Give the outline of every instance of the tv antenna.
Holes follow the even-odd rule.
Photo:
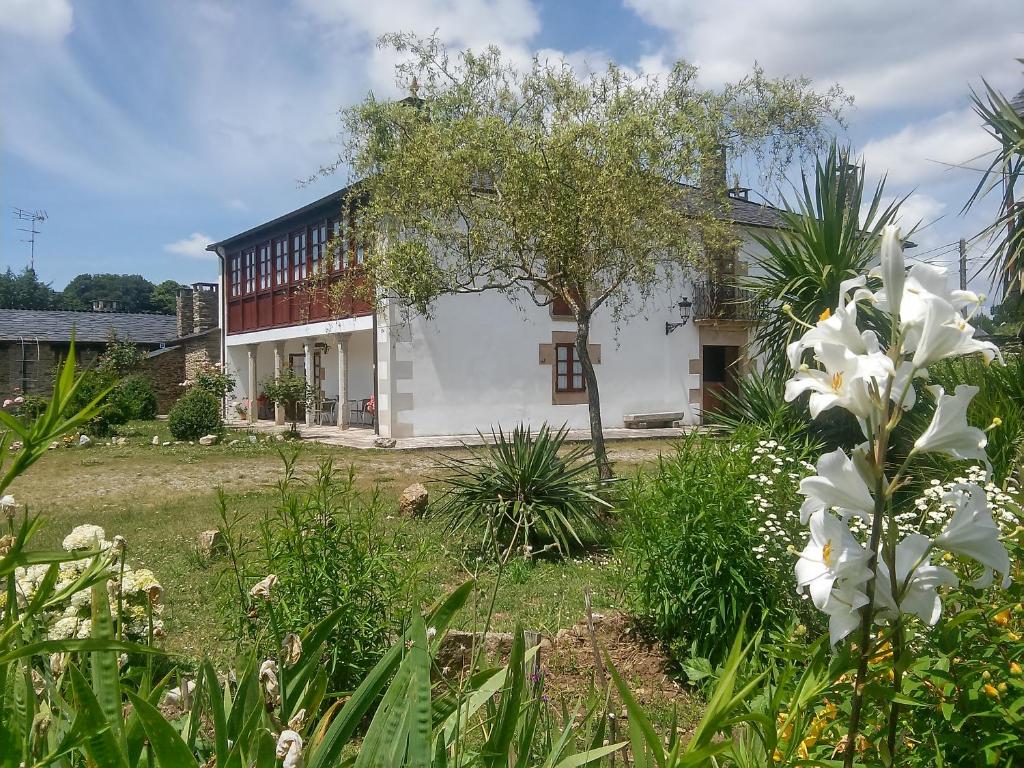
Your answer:
[[[27,233],[28,237],[23,239],[22,242],[26,242],[30,244],[30,269],[34,270],[34,251],[36,236],[41,232],[36,229],[36,225],[48,219],[46,211],[38,210],[34,212],[15,207],[13,210],[15,218],[22,222],[27,222],[27,227],[18,227],[18,231]]]

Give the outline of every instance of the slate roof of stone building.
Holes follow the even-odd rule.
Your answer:
[[[73,334],[79,342],[106,342],[112,329],[120,340],[127,338],[142,344],[158,344],[173,340],[177,337],[176,317],[172,315],[137,313],[92,312],[0,309],[0,340],[32,340],[56,342],[69,342]]]

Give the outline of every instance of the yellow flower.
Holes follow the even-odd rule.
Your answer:
[[[1021,676],[1022,672],[1022,668],[1020,664],[1016,662],[1011,662],[1009,669],[1011,675],[1016,676]]]
[[[1008,626],[1010,619],[1011,610],[1007,608],[993,616],[993,621],[998,625],[1002,627]]]
[[[827,321],[831,316],[831,312],[829,308],[826,308],[819,316],[818,320],[821,322]]]
[[[983,686],[983,690],[990,698],[997,699],[999,698],[999,692],[996,687],[988,683]]]

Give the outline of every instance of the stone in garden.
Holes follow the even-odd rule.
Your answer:
[[[209,434],[204,436],[199,439],[199,444],[205,446],[211,446],[217,444],[219,440],[218,436],[214,434]]]
[[[428,504],[428,489],[421,483],[416,483],[409,486],[403,490],[399,498],[399,512],[406,517],[418,517],[423,515],[426,511]]]
[[[92,439],[87,435],[84,434],[79,437],[78,443],[80,447],[90,447],[93,443]]]
[[[226,553],[227,549],[226,541],[221,531],[214,529],[201,532],[198,539],[198,550],[201,555],[208,558],[212,558]]]
[[[151,441],[151,445],[156,446],[160,445],[161,443],[159,436],[154,435]]]
[[[23,445],[22,441],[14,441],[10,444],[9,449],[11,451],[17,451],[22,449]]]
[[[236,446],[240,441],[237,439],[233,439],[227,444],[229,447]]]
[[[258,437],[254,434],[248,436],[248,442],[252,443],[254,444],[258,442]]]
[[[170,446],[172,443],[169,441],[165,441],[161,443],[161,446],[164,447]]]
[[[128,444],[128,437],[118,436],[112,439],[113,445],[118,446],[123,446]]]
[[[393,448],[397,445],[397,441],[393,438],[387,437],[379,437],[374,440],[373,446],[377,448]]]
[[[478,652],[482,650],[485,658],[490,661],[496,661],[507,658],[511,650],[513,635],[507,632],[490,632],[483,634],[460,630],[449,630],[441,641],[434,661],[444,676],[456,676],[470,667],[474,650]]]
[[[49,450],[53,450],[59,448],[59,444],[56,440],[49,445]]]

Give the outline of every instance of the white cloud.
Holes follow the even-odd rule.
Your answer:
[[[932,0],[837,0],[828,3],[817,0],[718,0],[704,3],[691,0],[624,0],[645,21],[670,33],[670,53],[698,64],[709,83],[720,83],[743,76],[757,60],[774,76],[805,74],[823,83],[837,81],[854,94],[860,108],[884,108],[934,104],[963,95],[982,75],[1002,86],[1016,81],[1020,69],[1014,60],[1024,48],[1024,31],[1010,20],[1020,18],[1020,0],[946,0],[937,6]]]
[[[962,175],[963,170],[950,167],[956,165],[967,165],[984,168],[988,162],[983,156],[995,149],[994,141],[982,127],[979,118],[969,109],[943,113],[932,119],[909,124],[894,134],[867,142],[862,150],[868,173],[875,177],[886,173],[890,182],[897,184],[917,184],[951,178],[955,175]]]
[[[207,246],[214,242],[212,239],[201,233],[195,232],[187,237],[168,244],[164,246],[164,250],[169,253],[176,255],[200,259],[211,259],[216,258],[215,254],[206,250]]]
[[[235,197],[225,200],[225,204],[229,209],[243,212],[248,210],[249,206],[242,199]]]
[[[0,0],[0,30],[29,38],[36,42],[58,42],[69,34],[72,28],[73,11],[69,0]]]

